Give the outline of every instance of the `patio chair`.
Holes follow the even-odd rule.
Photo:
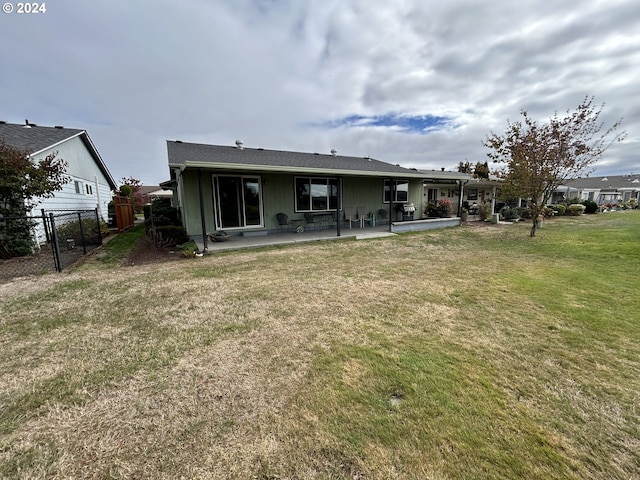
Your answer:
[[[288,217],[285,213],[279,212],[281,213],[276,214],[276,216],[278,223],[278,228],[281,235],[284,228],[289,229],[289,222]]]
[[[345,207],[344,210],[344,214],[345,222],[349,222],[349,227],[352,228],[352,224],[355,222],[356,223],[361,223],[357,216],[357,212],[355,208],[351,207]]]
[[[306,228],[310,227],[308,226],[313,226],[314,231],[316,227],[315,215],[312,213],[304,213],[305,225]]]
[[[386,224],[388,223],[387,218],[388,220],[388,210],[384,209],[379,209],[377,213],[378,215],[378,223],[381,224]]]

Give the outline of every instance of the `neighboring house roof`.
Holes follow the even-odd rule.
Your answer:
[[[154,197],[171,197],[173,193],[170,189],[166,189],[161,186],[141,186],[138,192],[143,196]]]
[[[237,147],[200,144],[177,141],[167,141],[169,167],[175,168],[211,168],[242,171],[267,171],[292,173],[377,176],[406,177],[416,177],[423,178],[425,174],[414,170],[405,168],[368,157],[356,157],[328,154],[308,153]]]
[[[54,148],[58,145],[75,137],[79,137],[82,141],[93,158],[101,171],[108,180],[110,188],[114,190],[118,188],[115,182],[86,131],[84,130],[66,128],[59,126],[52,127],[40,126],[33,124],[12,124],[0,121],[0,137],[4,140],[6,144],[18,149],[28,151],[31,157],[33,157],[48,149]]]
[[[147,195],[158,190],[162,189],[163,188],[157,185],[155,186],[150,186],[144,185],[139,187],[138,193],[142,195]]]
[[[640,190],[640,174],[629,174],[627,175],[623,175],[599,177],[590,177],[573,179],[566,182],[565,185],[574,189],[605,190],[614,190],[627,189]]]

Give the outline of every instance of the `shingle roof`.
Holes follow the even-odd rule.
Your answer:
[[[590,177],[573,179],[566,182],[567,186],[575,188],[588,189],[601,189],[640,188],[640,174],[631,174],[627,175],[618,175],[602,177]]]
[[[16,124],[0,123],[0,138],[4,139],[5,143],[21,150],[28,150],[33,153],[38,152],[84,132],[83,130],[64,128],[60,127],[28,126]]]
[[[419,172],[370,158],[355,157],[338,155],[296,152],[249,148],[242,148],[191,143],[176,141],[167,141],[169,166],[180,166],[223,167],[227,165],[231,168],[246,167],[250,166],[255,169],[262,167],[267,170],[297,171],[301,172],[323,170],[329,172],[350,172],[366,174],[387,174],[411,176],[423,176]]]
[[[96,163],[107,179],[109,183],[110,188],[115,190],[117,186],[113,178],[85,130],[57,127],[39,126],[32,124],[26,125],[16,124],[12,124],[0,121],[0,137],[6,144],[18,149],[29,151],[30,154],[35,154],[77,136],[79,136],[94,159]]]

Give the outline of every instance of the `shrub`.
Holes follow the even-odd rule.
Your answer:
[[[597,212],[598,210],[598,205],[596,202],[589,200],[585,200],[581,202],[585,207],[584,213],[588,214],[592,214]]]
[[[533,215],[533,210],[530,208],[524,208],[526,209],[522,209],[520,213],[520,218],[523,219],[531,219]]]
[[[478,215],[481,221],[485,221],[490,219],[492,211],[490,202],[482,202],[478,204]]]
[[[520,219],[521,215],[521,210],[517,207],[513,207],[505,206],[499,211],[501,218],[502,218],[507,221]]]
[[[149,230],[149,232],[156,247],[167,247],[187,243],[189,240],[186,230],[182,226],[168,225],[166,226],[154,227]]]
[[[36,223],[31,219],[27,217],[15,219],[4,219],[0,215],[0,258],[9,258],[30,255],[38,250],[38,246],[34,240],[34,236],[32,230]]]
[[[453,212],[452,207],[452,202],[448,199],[443,199],[439,201],[438,200],[436,210],[439,217],[444,218],[451,217]]]
[[[452,204],[449,199],[443,199],[436,202],[431,202],[427,203],[424,214],[428,217],[437,217],[442,218],[451,217],[453,213]]]
[[[84,218],[82,221],[82,233],[80,227],[80,221],[75,221],[69,222],[56,226],[56,231],[59,241],[62,242],[67,239],[73,239],[78,244],[82,244],[82,234],[83,232],[85,241],[95,242],[97,236],[108,232],[108,226],[102,221],[98,224],[95,218]]]
[[[567,215],[574,216],[579,216],[583,214],[586,208],[584,205],[580,204],[572,204],[568,206],[566,211]]]
[[[551,208],[556,216],[562,216],[565,214],[566,210],[566,205],[562,204],[552,204],[547,207]]]
[[[143,210],[144,211],[145,225],[148,232],[151,227],[172,226],[180,226],[180,221],[177,209],[171,205],[171,200],[162,198],[151,201],[151,205],[146,205]]]

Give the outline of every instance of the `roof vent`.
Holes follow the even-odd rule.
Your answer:
[[[244,145],[242,141],[240,140],[236,140],[235,142],[236,146],[239,150],[243,150],[244,149]]]
[[[176,140],[175,143],[180,143],[181,145],[182,141],[180,140]]]
[[[59,125],[55,125],[57,126],[54,126],[54,128],[59,129],[64,129],[64,127]]]
[[[601,180],[602,182],[607,181],[608,181],[608,178],[607,177],[603,177]]]
[[[443,168],[442,166],[441,171],[444,172],[445,170],[444,166]]]
[[[633,180],[632,183],[640,183],[640,180],[637,178]]]
[[[333,149],[332,148],[330,152],[332,156],[336,157],[337,155],[337,150]]]

